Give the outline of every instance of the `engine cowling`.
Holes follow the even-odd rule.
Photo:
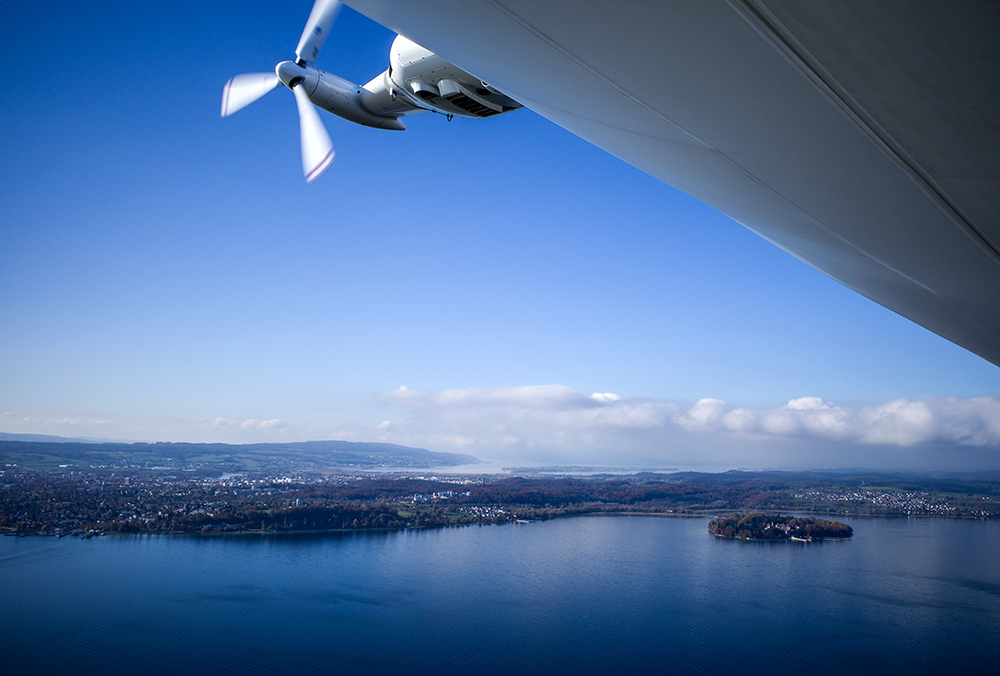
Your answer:
[[[397,118],[372,112],[363,103],[363,88],[345,79],[305,63],[286,61],[276,66],[276,73],[281,82],[290,88],[300,86],[313,104],[338,116],[361,125],[392,130],[405,130],[405,125]]]
[[[390,66],[384,75],[391,92],[416,106],[445,114],[474,118],[484,118],[523,107],[519,103],[438,55],[402,36],[396,36],[390,51]]]

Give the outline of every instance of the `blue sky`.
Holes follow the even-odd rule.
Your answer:
[[[295,98],[282,88],[226,120],[218,117],[222,86],[232,74],[269,70],[292,55],[312,3],[37,3],[0,1],[0,54],[3,58],[0,146],[0,432],[147,440],[240,442],[332,438],[392,441],[504,461],[645,462],[667,466],[773,466],[1000,467],[1000,369],[838,285],[721,215],[525,110],[484,121],[415,117],[402,134],[362,128],[321,112],[338,154],[333,167],[311,187],[301,178]],[[316,65],[363,83],[385,69],[392,33],[345,8]]]

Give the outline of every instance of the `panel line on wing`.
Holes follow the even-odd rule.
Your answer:
[[[760,0],[727,0],[728,4],[745,20],[794,67],[858,129],[866,135],[954,224],[1000,266],[1000,250],[964,213],[947,195],[942,188],[892,137],[810,53]]]

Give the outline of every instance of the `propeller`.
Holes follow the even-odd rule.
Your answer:
[[[221,117],[227,117],[256,101],[277,87],[282,81],[278,74],[296,66],[303,67],[316,59],[326,40],[341,6],[337,0],[316,0],[296,49],[296,63],[283,62],[271,73],[251,73],[234,76],[224,86],[221,113]],[[329,168],[335,156],[332,142],[313,104],[303,87],[304,78],[284,79],[295,95],[299,114],[301,151],[304,175],[308,183],[312,183]]]

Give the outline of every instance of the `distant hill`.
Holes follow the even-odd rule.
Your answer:
[[[31,434],[22,434],[0,433],[0,441],[29,441],[38,442],[61,443],[77,442],[78,443],[131,443],[126,441],[102,438],[79,437],[69,438],[51,435]]]
[[[429,468],[480,463],[479,459],[469,455],[438,452],[392,444],[342,441],[316,441],[283,443],[233,444],[177,443],[169,442],[147,443],[96,443],[55,437],[60,441],[14,440],[0,438],[0,463],[39,470],[50,470],[59,468],[130,470],[166,469],[240,471],[264,470],[277,471],[302,471],[332,469],[372,469],[382,467]]]

